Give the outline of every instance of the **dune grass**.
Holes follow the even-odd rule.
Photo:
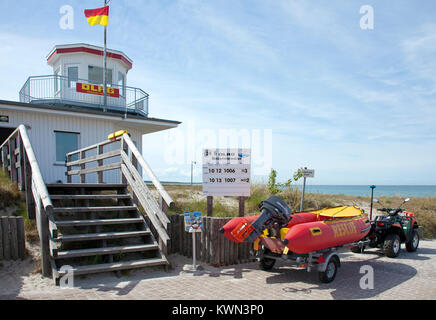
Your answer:
[[[21,196],[16,183],[11,181],[8,175],[1,169],[0,172],[0,209],[9,207],[20,204]]]
[[[25,232],[26,236],[26,240],[33,242],[39,241],[39,237],[36,225],[36,221],[28,219],[25,198],[25,196],[19,191],[17,183],[11,181],[8,175],[1,169],[0,172],[0,214],[6,214],[14,216],[23,216],[24,220]]]

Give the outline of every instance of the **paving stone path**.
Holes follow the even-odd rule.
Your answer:
[[[270,272],[260,270],[255,262],[218,268],[202,264],[203,270],[190,271],[189,265],[193,260],[177,255],[170,256],[173,267],[168,273],[161,269],[137,270],[117,277],[114,273],[90,275],[75,279],[73,288],[62,289],[54,286],[51,279],[43,278],[38,274],[32,274],[30,270],[20,269],[22,274],[15,272],[14,266],[25,262],[2,262],[0,269],[0,299],[47,299],[54,300],[91,299],[95,300],[146,299],[191,299],[195,300],[212,299],[254,300],[335,299],[436,299],[436,241],[422,240],[416,253],[408,253],[403,246],[399,257],[395,259],[384,257],[378,249],[369,249],[364,254],[346,253],[341,255],[341,266],[335,280],[329,284],[320,283],[316,271],[310,272],[290,267],[281,262]],[[361,289],[360,285],[367,269],[369,265],[374,272],[374,289]]]

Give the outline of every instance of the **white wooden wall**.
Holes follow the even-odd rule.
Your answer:
[[[102,141],[107,140],[107,135],[113,132],[124,129],[128,131],[131,135],[132,140],[137,144],[138,149],[142,152],[142,133],[137,129],[126,127],[124,123],[120,120],[93,119],[76,116],[69,116],[35,112],[12,110],[6,110],[2,109],[0,114],[9,116],[9,123],[0,123],[0,127],[16,127],[21,124],[26,125],[31,143],[33,148],[44,179],[46,183],[54,183],[60,180],[65,183],[66,179],[65,173],[66,169],[63,163],[56,163],[56,154],[55,131],[64,131],[80,133],[79,144],[79,148],[85,147]],[[119,173],[117,169],[111,173],[109,172],[104,173],[104,182],[111,183],[119,183]],[[87,176],[87,182],[91,183],[96,181],[96,174],[91,174]],[[78,182],[78,177],[74,177],[72,182]],[[109,151],[112,149],[108,148],[104,151]],[[116,162],[119,158],[113,158]]]

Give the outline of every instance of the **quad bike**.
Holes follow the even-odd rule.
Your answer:
[[[398,208],[381,208],[376,210],[387,213],[387,215],[377,216],[371,223],[371,229],[367,237],[369,241],[369,246],[373,248],[377,247],[383,249],[384,253],[387,257],[394,258],[398,256],[400,252],[401,244],[404,243],[408,252],[413,252],[417,250],[419,243],[418,223],[417,222],[414,213],[405,211],[400,207],[405,203],[411,200],[407,197]],[[350,250],[355,253],[363,252],[364,247],[354,247]],[[379,200],[374,199],[374,202],[381,204]]]

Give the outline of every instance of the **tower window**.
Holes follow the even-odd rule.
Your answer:
[[[69,132],[55,131],[56,149],[56,162],[64,162],[66,158],[66,154],[79,148],[79,139],[80,133]],[[79,156],[75,155],[72,160],[77,160]]]

